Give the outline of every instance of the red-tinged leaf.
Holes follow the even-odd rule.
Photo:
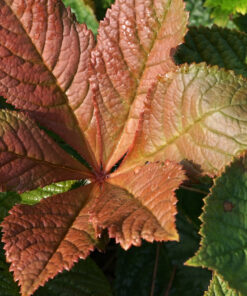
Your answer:
[[[117,172],[110,177],[104,185],[103,191],[96,200],[92,213],[91,219],[94,225],[100,228],[108,228],[110,237],[114,237],[121,245],[124,249],[128,249],[132,245],[139,246],[141,243],[141,238],[145,239],[150,242],[157,241],[178,240],[178,235],[175,227],[176,201],[174,192],[185,179],[184,173],[181,169],[180,165],[167,161],[164,163],[149,163],[142,167],[137,167],[132,171],[125,174],[117,174]]]
[[[20,192],[60,181],[71,179],[81,179],[91,175],[88,169],[71,157],[41,130],[37,126],[33,121],[21,113],[13,111],[2,110],[0,113],[0,184],[2,190],[16,190]]]
[[[75,23],[63,5],[61,1],[49,0],[42,1],[0,0],[0,94],[8,99],[6,100],[19,109],[25,110],[42,125],[55,132],[80,153],[95,166],[95,158],[89,147],[95,145],[96,125],[91,97],[91,89],[89,85],[89,62],[91,50],[94,46],[94,36],[87,30],[85,25],[80,25]]]
[[[184,4],[182,0],[159,0],[155,1],[149,0],[140,0],[136,1],[132,0],[117,0],[112,9],[107,12],[105,20],[100,23],[97,46],[92,53],[92,61],[95,70],[95,74],[92,78],[92,83],[95,94],[95,99],[99,110],[98,119],[100,124],[102,141],[102,162],[106,172],[126,153],[134,137],[138,124],[139,115],[143,110],[143,102],[147,92],[150,87],[155,80],[158,74],[163,74],[176,69],[172,56],[175,48],[183,41],[183,37],[186,32],[187,15],[184,9]]]
[[[58,273],[65,269],[69,270],[79,258],[86,258],[91,250],[93,250],[96,243],[96,237],[92,226],[88,221],[88,212],[92,195],[93,187],[91,184],[68,192],[44,199],[40,203],[33,206],[25,205],[17,205],[10,211],[10,215],[5,218],[1,225],[3,228],[3,242],[6,242],[5,246],[7,261],[11,262],[10,271],[14,271],[14,279],[20,282],[22,296],[27,296],[32,295],[35,290],[49,279],[54,277]]]
[[[200,168],[202,172],[213,176],[218,173],[235,157],[247,149],[247,122],[246,118],[247,104],[247,99],[246,95],[247,87],[247,80],[241,77],[236,76],[231,72],[221,70],[217,67],[208,67],[204,64],[199,65],[183,66],[176,72],[165,75],[167,77],[160,77],[157,83],[152,88],[147,98],[146,110],[143,116],[139,131],[137,134],[135,146],[128,156],[120,169],[122,172],[136,166],[137,163],[143,163],[143,159],[147,159],[151,161],[169,159],[177,162],[188,160]]]

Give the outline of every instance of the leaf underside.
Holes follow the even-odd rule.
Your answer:
[[[217,179],[210,195],[206,198],[204,212],[202,216],[203,225],[200,231],[202,237],[201,246],[198,252],[188,262],[189,265],[198,266],[204,266],[214,270],[228,282],[231,288],[235,289],[244,295],[247,295],[247,289],[246,274],[247,270],[246,257],[246,248],[247,232],[245,220],[246,220],[247,192],[247,174],[246,169],[247,165],[246,158],[242,158],[233,163],[230,167],[227,167],[225,172]]]
[[[96,238],[93,228],[88,221],[88,203],[92,189],[92,185],[88,185],[68,192],[50,197],[33,206],[25,205],[17,205],[10,211],[10,215],[5,218],[1,225],[3,229],[3,242],[5,242],[5,246],[7,261],[11,262],[10,271],[14,271],[14,279],[20,282],[22,295],[31,295],[39,286],[44,284],[49,278],[53,278],[56,274],[64,269],[69,270],[79,258],[86,258],[96,243]]]
[[[246,119],[247,103],[246,90],[247,92],[247,81],[240,77],[235,76],[232,72],[221,70],[217,67],[208,67],[204,64],[194,64],[190,66],[184,65],[176,72],[167,74],[165,77],[160,77],[157,83],[152,87],[147,98],[146,107],[135,142],[135,146],[126,158],[119,170],[121,172],[129,169],[146,159],[151,161],[168,159],[178,162],[186,160],[192,163],[202,172],[213,176],[223,169],[225,165],[247,148],[247,123]]]

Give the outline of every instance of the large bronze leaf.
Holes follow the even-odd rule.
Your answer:
[[[0,94],[8,99],[6,100],[19,109],[26,110],[41,124],[59,135],[87,159],[91,164],[96,166],[95,159],[90,147],[94,143],[96,135],[94,118],[93,104],[91,98],[91,90],[89,84],[89,62],[91,50],[94,46],[94,38],[91,32],[87,30],[85,25],[80,25],[75,23],[61,1],[48,0],[40,1],[0,0]]]
[[[80,179],[88,177],[91,175],[87,168],[71,157],[62,149],[49,137],[41,130],[37,127],[34,121],[30,119],[22,113],[13,111],[0,111],[0,184],[2,190],[15,190],[21,192],[50,184],[51,183],[71,179]]]
[[[6,242],[5,247],[7,259],[11,264],[10,270],[14,272],[14,278],[19,281],[21,288],[21,292],[23,296],[32,295],[35,290],[49,279],[54,277],[57,273],[65,269],[69,270],[79,258],[86,258],[91,250],[93,250],[96,243],[96,238],[94,230],[92,226],[88,221],[88,210],[90,203],[90,198],[93,188],[92,184],[68,192],[44,199],[40,203],[33,206],[25,205],[17,205],[10,211],[11,215],[7,217],[1,225],[3,228],[3,242]]]
[[[145,97],[149,88],[156,79],[158,74],[163,74],[176,69],[172,56],[175,49],[183,40],[183,37],[186,31],[187,15],[184,9],[184,4],[182,0],[160,0],[156,1],[148,0],[129,0],[125,1],[117,0],[110,10],[109,9],[104,20],[99,27],[98,42],[96,47],[92,54],[92,60],[95,71],[92,81],[95,93],[95,99],[100,113],[99,119],[102,141],[102,151],[101,155],[103,166],[107,172],[127,151],[134,137],[138,125],[139,115],[143,110]]]
[[[241,77],[236,76],[231,72],[221,70],[217,67],[208,67],[204,64],[189,66],[185,65],[175,72],[171,73],[159,78],[157,83],[152,86],[146,101],[146,107],[136,140],[135,146],[126,159],[126,161],[120,170],[128,170],[133,167],[138,163],[143,163],[145,158],[151,161],[168,159],[179,162],[183,160],[187,160],[199,167],[202,172],[210,175],[214,175],[218,173],[236,156],[247,149],[247,122],[246,118],[247,106],[247,81]]]
[[[114,173],[103,186],[103,191],[95,201],[95,205],[92,211],[92,221],[97,227],[104,228],[108,228],[110,237],[114,237],[121,245],[124,249],[128,249],[131,245],[140,246],[142,238],[150,242],[157,241],[177,240],[178,236],[175,225],[176,204],[176,200],[174,192],[185,179],[184,173],[178,164],[167,161],[164,163],[148,163],[142,167],[136,167],[135,170],[125,174]]]

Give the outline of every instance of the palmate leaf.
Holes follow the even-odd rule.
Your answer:
[[[4,163],[11,161],[10,165],[1,167],[0,182],[2,188],[21,191],[32,189],[62,180],[78,180],[87,178],[91,184],[43,199],[36,205],[16,205],[2,223],[6,254],[15,278],[20,283],[22,296],[29,296],[41,285],[64,269],[70,269],[79,258],[84,258],[97,246],[103,229],[108,229],[109,234],[126,249],[133,245],[141,245],[141,239],[162,241],[178,239],[175,223],[176,205],[175,191],[185,179],[185,173],[177,162],[188,160],[200,167],[204,174],[214,175],[235,156],[246,149],[246,80],[227,72],[204,66],[179,67],[174,64],[173,54],[177,46],[183,41],[188,17],[182,0],[117,0],[99,27],[98,41],[95,48],[94,38],[85,25],[76,24],[71,14],[60,1],[52,0],[12,0],[0,0],[0,94],[16,107],[17,111],[2,111],[0,158]],[[89,169],[67,154],[49,137],[53,132],[76,151],[88,164]],[[119,168],[117,162],[123,158],[123,162]],[[196,143],[190,142],[191,136]],[[157,74],[163,75],[157,80]],[[41,130],[38,125],[48,133]]]
[[[136,130],[138,126],[139,117],[144,107],[143,102],[149,88],[155,80],[158,74],[163,74],[176,68],[172,58],[172,54],[175,49],[182,41],[186,31],[187,15],[184,10],[184,4],[182,0],[159,0],[154,2],[150,0],[146,1],[142,0],[137,3],[133,1],[117,1],[107,13],[104,21],[100,23],[97,46],[92,54],[92,62],[95,70],[95,74],[91,79],[94,90],[96,93],[96,101],[99,112],[99,121],[102,141],[101,154],[103,167],[107,172],[125,154],[134,138]]]
[[[118,171],[123,171],[127,170],[146,159],[151,161],[168,159],[173,160],[178,162],[186,159],[196,165],[203,172],[213,176],[219,172],[235,156],[247,149],[247,124],[246,117],[247,99],[246,95],[247,87],[247,81],[243,78],[234,76],[233,73],[218,69],[218,67],[208,67],[204,64],[198,65],[184,65],[176,72],[171,73],[159,78],[157,83],[152,88],[149,93],[144,114],[136,140],[136,144],[123,164]]]
[[[247,177],[246,169],[247,165],[246,158],[242,158],[235,162],[217,179],[210,195],[206,198],[204,212],[202,216],[203,225],[200,231],[202,237],[201,246],[198,252],[188,262],[189,265],[198,266],[204,266],[214,270],[220,275],[229,283],[230,287],[235,289],[244,295],[247,293],[246,271],[247,267],[246,260],[246,244],[247,234],[245,221],[246,221]]]
[[[80,258],[85,258],[95,246],[103,228],[108,228],[111,237],[115,237],[125,248],[141,244],[141,237],[150,241],[159,240],[177,239],[175,225],[176,201],[174,192],[185,178],[180,165],[171,162],[147,164],[131,173],[109,175],[105,168],[105,149],[109,142],[103,143],[107,134],[105,127],[108,116],[101,104],[102,95],[99,91],[105,78],[98,66],[103,61],[96,56],[109,47],[109,38],[105,34],[107,19],[101,25],[98,44],[92,55],[92,64],[90,64],[91,51],[94,45],[93,37],[85,26],[76,24],[60,1],[50,0],[40,2],[28,0],[25,2],[2,0],[0,4],[0,22],[2,33],[0,37],[1,78],[0,91],[17,109],[22,109],[25,113],[7,112],[8,117],[20,117],[15,127],[12,120],[8,120],[4,131],[13,126],[10,134],[13,139],[10,144],[8,133],[5,140],[6,144],[3,148],[9,152],[22,159],[19,163],[0,176],[2,187],[22,191],[62,180],[68,169],[76,172],[67,179],[89,178],[92,184],[44,199],[40,203],[33,206],[25,205],[16,205],[2,223],[6,254],[15,278],[20,283],[22,295],[29,296],[41,285],[65,268],[69,269]],[[113,30],[111,34],[129,33],[119,41],[127,62],[131,62],[135,55],[135,50],[130,52],[126,47],[131,41],[140,49],[139,56],[133,61],[129,75],[137,75],[134,83],[141,82],[142,86],[138,91],[141,97],[135,101],[135,122],[138,122],[139,110],[138,104],[143,104],[140,92],[144,87],[145,81],[151,85],[161,68],[163,73],[176,67],[172,59],[173,48],[181,42],[186,29],[187,16],[182,0],[171,1],[161,0],[154,3],[141,0],[138,6],[128,1],[128,15],[124,11],[125,4],[119,0],[108,14],[109,22],[114,26],[115,12],[119,12],[119,30]],[[29,117],[37,121],[45,130],[54,132],[85,158],[93,172],[90,172],[78,162],[69,156],[44,133],[36,125]],[[28,167],[24,164],[30,159],[36,165],[36,158],[41,158],[52,172],[51,176],[42,172],[43,161],[38,165],[42,168],[37,176],[31,172],[34,166]],[[131,128],[131,135],[123,131],[129,144],[112,159],[109,170],[131,145],[137,127],[135,123]],[[142,45],[132,38],[135,28],[124,30],[122,23],[128,26],[128,21],[139,28]],[[115,211],[119,204],[119,215],[109,219],[104,203]],[[126,71],[125,59],[120,59],[114,70],[121,73]],[[123,129],[126,120],[122,115],[120,110],[116,104],[112,115],[121,117]],[[22,177],[22,169],[27,171],[28,178],[23,181],[17,179]],[[134,98],[135,90],[132,84],[131,89],[133,98],[129,98],[129,109]],[[103,99],[110,101],[112,88]],[[65,168],[61,172],[56,170],[57,164]],[[9,178],[12,174],[17,177],[11,184]],[[134,14],[138,15],[136,24],[133,18]],[[110,71],[111,65],[108,60],[106,64]],[[166,51],[160,50],[166,43]],[[37,142],[31,132],[37,134]],[[143,54],[144,60],[137,61]],[[111,195],[120,193],[119,198]],[[141,75],[142,65],[146,67]],[[113,120],[110,125],[116,126]],[[157,35],[155,29],[160,29]]]

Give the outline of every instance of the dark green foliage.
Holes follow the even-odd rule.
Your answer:
[[[154,295],[159,296],[163,296],[169,290],[169,296],[201,296],[208,286],[212,273],[205,269],[185,266],[182,264],[190,257],[191,257],[198,248],[199,242],[199,236],[196,229],[198,228],[192,220],[197,220],[197,213],[200,212],[200,206],[202,199],[200,195],[193,193],[192,195],[199,200],[198,207],[196,205],[191,212],[193,218],[191,218],[180,213],[177,217],[177,227],[179,231],[180,238],[180,242],[171,242],[160,244],[149,244],[145,243],[139,248],[132,248],[126,252],[119,248],[117,255],[116,277],[115,288],[116,296],[140,296],[149,296],[151,289],[156,257],[158,252],[158,261],[157,274],[154,281],[155,289]],[[190,201],[185,197],[183,204]],[[181,197],[179,202],[181,204]]]
[[[102,271],[99,268],[92,259],[88,258],[86,260],[82,260],[73,267],[70,271],[66,271],[58,275],[55,279],[48,282],[45,287],[41,287],[35,294],[35,296],[51,296],[55,295],[64,296],[110,296],[112,295],[110,286]]]
[[[155,261],[158,244],[153,244],[143,243],[143,245],[138,248],[134,247],[126,252],[119,248],[118,250],[117,257],[116,276],[115,287],[116,295],[119,296],[140,296],[138,295],[146,296],[150,295],[151,290],[153,273],[154,269]],[[161,295],[162,290],[166,287],[169,281],[170,274],[172,270],[166,250],[164,246],[160,244],[159,249],[159,260],[158,265],[157,276],[155,282],[155,295]]]
[[[213,26],[212,28],[198,27],[200,28],[191,27],[185,38],[185,43],[178,48],[175,59],[180,64],[197,62],[195,63],[206,62],[211,65],[218,65],[218,66],[226,69],[235,71],[236,74],[241,74],[246,77],[247,75],[247,36],[246,34],[225,28],[220,28]]]
[[[216,271],[218,274],[222,275],[229,284],[231,288],[234,288],[245,295],[247,294],[247,288],[246,275],[247,271],[246,256],[247,224],[246,226],[247,212],[247,173],[246,169],[247,165],[246,159],[239,159],[230,166],[226,168],[226,170],[221,177],[217,178],[210,194],[206,199],[203,213],[201,217],[203,224],[200,233],[202,236],[201,247],[194,257],[187,262],[193,266],[205,266]]]

